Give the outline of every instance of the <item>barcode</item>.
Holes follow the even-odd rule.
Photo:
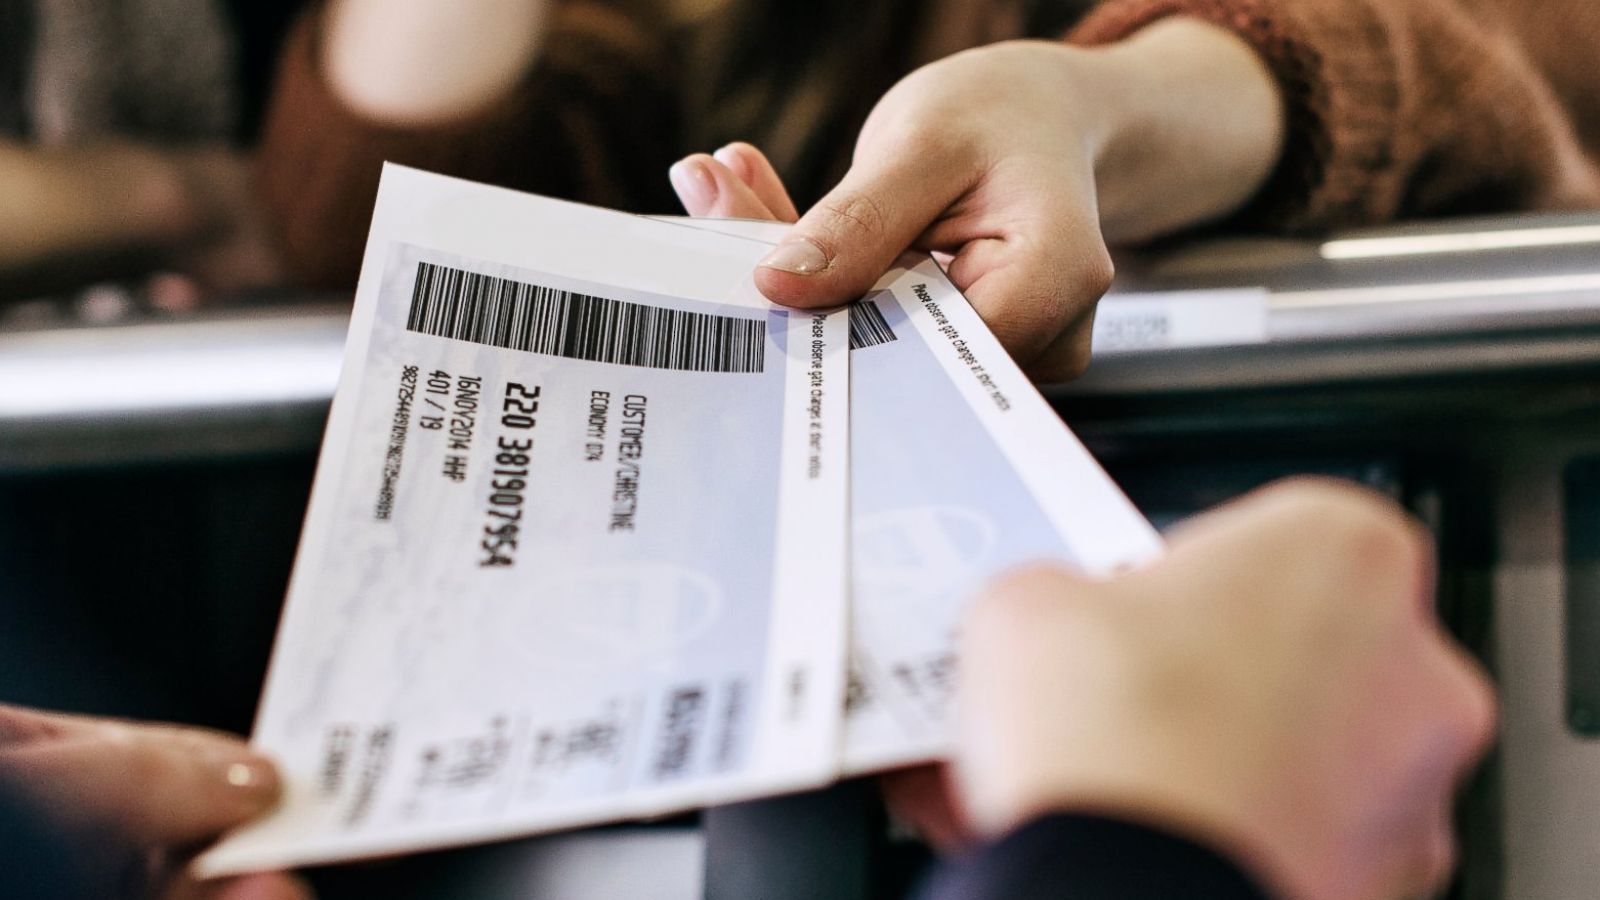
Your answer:
[[[765,320],[694,312],[610,299],[420,262],[406,327],[409,331],[481,344],[581,360],[663,369],[708,372],[751,373],[764,371]]]
[[[852,350],[888,343],[897,339],[882,313],[873,300],[864,299],[849,306],[849,328],[850,346]]]

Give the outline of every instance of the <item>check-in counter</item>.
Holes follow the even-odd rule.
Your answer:
[[[1435,531],[1441,562],[1439,614],[1492,671],[1501,691],[1500,747],[1467,792],[1459,823],[1464,865],[1451,896],[1476,900],[1589,898],[1600,879],[1600,359],[1600,217],[1570,216],[1399,228],[1316,243],[1229,240],[1171,248],[1122,262],[1117,292],[1168,292],[1156,300],[1112,296],[1105,304],[1144,302],[1141,338],[1104,347],[1083,379],[1045,391],[1139,505],[1161,526],[1285,474],[1324,474],[1358,480],[1403,502]],[[248,727],[343,345],[345,311],[334,302],[250,307],[188,319],[139,319],[95,326],[61,324],[0,332],[0,699]],[[324,896],[831,897],[897,896],[916,876],[928,854],[885,820],[867,782],[809,795],[747,804],[659,823],[523,841],[320,874]],[[1201,297],[1238,328],[1170,328]]]

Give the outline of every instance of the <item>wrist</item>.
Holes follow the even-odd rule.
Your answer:
[[[1157,22],[1116,43],[1086,50],[1085,76],[1106,118],[1099,141],[1092,148],[1103,230],[1112,242],[1134,242],[1223,218],[1241,209],[1267,181],[1281,154],[1284,141],[1283,99],[1272,75],[1253,48],[1234,33],[1196,19],[1172,17]]]

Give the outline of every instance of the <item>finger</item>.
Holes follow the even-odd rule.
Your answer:
[[[954,853],[971,843],[973,835],[959,804],[949,768],[944,765],[926,765],[886,773],[879,777],[878,784],[886,805],[893,817],[909,827],[941,853]]]
[[[62,714],[52,713],[6,704],[0,704],[0,751],[39,741],[54,739],[83,728],[88,719]]]
[[[1249,577],[1261,590],[1272,589],[1271,572],[1297,572],[1305,584],[1327,586],[1330,590],[1309,592],[1303,600],[1339,598],[1342,604],[1362,603],[1373,627],[1417,627],[1430,621],[1435,560],[1431,538],[1425,528],[1392,499],[1363,486],[1335,478],[1299,477],[1280,480],[1195,517],[1169,532],[1167,572],[1193,578],[1197,573],[1218,572],[1217,560],[1251,559],[1259,562]]]
[[[1028,778],[1018,777],[1038,755],[1038,740],[1031,726],[1040,721],[1037,696],[1027,685],[1037,680],[1042,654],[1073,653],[1072,636],[1090,633],[1076,627],[1084,611],[1101,603],[1104,588],[1058,565],[1040,564],[1016,569],[990,583],[971,606],[960,630],[960,675],[957,686],[958,734],[956,770],[963,819],[976,835],[993,837],[1008,831],[1036,808]]]
[[[0,748],[0,778],[67,828],[102,833],[137,846],[177,846],[205,841],[268,810],[276,801],[282,787],[274,766],[236,738],[197,729],[143,725],[104,720],[69,719],[52,725],[58,729],[53,736],[37,737]]]
[[[1065,380],[1079,375],[1088,364],[1088,336],[1094,308],[1112,278],[1111,262],[1095,226],[1086,226],[1069,235],[1039,231],[1049,227],[1041,223],[1037,229],[1020,229],[1003,237],[967,242],[952,260],[948,273],[1010,354],[1034,377],[1043,380]]]
[[[771,300],[790,306],[807,307],[838,305],[861,297],[907,248],[970,186],[970,180],[963,181],[959,166],[935,153],[922,154],[908,147],[892,156],[858,159],[841,183],[801,218],[782,242],[759,264],[755,276],[758,288]]]
[[[669,169],[669,178],[686,210],[692,215],[698,217],[744,218],[768,220],[777,218],[750,188],[721,163],[706,154],[695,154],[681,160]]]
[[[1096,305],[1092,304],[1067,323],[1063,331],[1059,334],[1024,367],[1025,373],[1035,382],[1041,384],[1057,384],[1074,380],[1085,372],[1092,360],[1092,346],[1093,324]]]
[[[218,880],[199,882],[184,876],[182,880],[174,882],[164,894],[163,900],[313,900],[314,893],[303,879],[287,873],[278,872],[254,874]]]
[[[1302,536],[1308,529],[1327,535],[1345,534],[1347,540],[1365,535],[1379,543],[1410,545],[1415,555],[1426,560],[1432,555],[1423,551],[1430,541],[1424,528],[1392,498],[1366,486],[1339,478],[1318,476],[1296,476],[1280,479],[1183,521],[1167,533],[1172,554],[1193,552],[1197,557],[1216,552],[1216,542],[1224,540],[1238,547],[1275,548],[1284,542],[1303,550],[1308,557],[1324,557],[1334,548],[1309,546]],[[1189,551],[1190,545],[1207,545],[1204,551]],[[1260,557],[1264,551],[1242,555]]]
[[[713,157],[724,165],[760,199],[763,204],[778,220],[793,223],[800,218],[796,208],[776,170],[767,158],[758,148],[743,142],[733,142],[714,152]]]
[[[1068,169],[1056,173],[1044,184],[1036,167],[1021,165],[995,170],[970,197],[963,200],[959,213],[946,219],[924,239],[928,244],[960,246],[947,271],[1008,351],[1035,379],[1062,380],[1077,376],[1087,366],[1089,336],[1096,305],[1110,285],[1115,269],[1101,233],[1091,184]]]
[[[172,272],[162,272],[149,276],[143,289],[150,307],[165,313],[185,313],[197,310],[204,304],[205,291],[195,278],[189,275]]]

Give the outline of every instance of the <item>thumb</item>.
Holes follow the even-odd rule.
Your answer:
[[[839,185],[803,216],[779,245],[759,263],[755,276],[756,285],[769,300],[789,306],[808,307],[841,305],[863,296],[900,255],[960,196],[962,186],[955,179],[931,170],[933,166],[890,163],[865,164],[858,160]]]
[[[269,810],[277,799],[282,786],[273,764],[236,738],[206,730],[54,715],[0,706],[0,719],[30,725],[26,740],[0,741],[0,784],[14,790],[68,830],[102,834],[137,846],[156,847],[180,846],[208,840]],[[0,733],[19,733],[18,728],[0,728]]]

